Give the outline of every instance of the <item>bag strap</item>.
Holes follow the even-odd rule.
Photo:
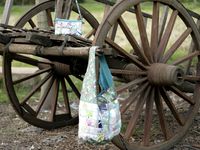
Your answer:
[[[80,8],[78,1],[79,0],[75,0],[75,3],[80,17],[80,19],[83,23],[83,19]]]
[[[104,91],[111,87],[113,87],[114,84],[113,83],[112,75],[109,68],[106,60],[104,55],[100,55],[102,56],[99,56],[100,69],[99,74],[99,84],[101,88],[102,91]]]
[[[95,97],[97,96],[99,92],[97,92],[97,88],[96,69],[95,59],[96,55],[96,50],[99,48],[95,46],[92,46],[89,51],[89,56],[88,65],[84,79],[81,93],[90,93],[91,97]],[[106,60],[104,55],[100,55],[99,58],[99,67],[100,65],[99,72],[99,77],[98,84],[100,85],[101,89],[100,93],[101,93],[107,90],[108,88],[113,87],[114,87],[112,76],[112,75],[109,68]],[[85,80],[88,82],[84,82]],[[82,95],[81,96],[82,98]]]
[[[96,78],[95,59],[95,54],[97,47],[93,46],[92,46],[89,51],[89,57],[88,64],[85,76],[83,82],[81,93],[81,96],[80,101],[85,101],[93,103],[97,103],[96,99],[94,99],[97,95],[97,82]]]

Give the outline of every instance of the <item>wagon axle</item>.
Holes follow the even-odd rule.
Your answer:
[[[184,81],[182,77],[184,76],[184,71],[178,67],[176,66],[164,64],[158,63],[154,63],[156,64],[152,64],[148,70],[148,76],[147,74],[148,79],[151,84],[163,86],[164,85],[181,85]]]

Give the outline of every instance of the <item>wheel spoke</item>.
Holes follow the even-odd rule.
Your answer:
[[[144,121],[145,119],[144,126],[144,137],[143,142],[144,140],[144,146],[148,146],[150,141],[150,133],[152,125],[153,113],[153,104],[155,97],[155,89],[152,89],[150,93],[150,99],[146,101],[146,106],[145,117]]]
[[[171,35],[172,31],[174,27],[175,22],[178,15],[178,11],[176,10],[173,11],[167,26],[164,34],[159,45],[158,50],[156,56],[157,60],[159,60],[163,55],[166,48]]]
[[[170,97],[167,92],[163,87],[161,90],[161,94],[165,102],[168,106],[172,113],[175,118],[180,125],[183,126],[184,124],[183,117],[182,119],[178,112]]]
[[[53,122],[56,115],[56,111],[58,98],[59,87],[59,83],[58,79],[55,79],[52,87],[55,92],[55,94],[53,96],[53,100],[51,106],[51,110],[50,121]]]
[[[80,98],[81,95],[79,91],[75,85],[72,81],[69,76],[67,76],[65,77],[70,86],[78,98]]]
[[[110,33],[109,34],[109,38],[113,40],[113,42],[116,38],[116,36],[119,24],[117,23],[115,23],[111,29]]]
[[[47,62],[36,60],[36,59],[21,55],[16,54],[12,54],[12,59],[13,59],[20,62],[28,64],[33,66],[37,66],[37,68],[39,64],[43,64],[52,65],[52,63],[51,62]]]
[[[45,101],[51,89],[55,79],[55,77],[52,77],[48,84],[47,88],[42,96],[42,97],[37,107],[36,112],[36,117],[38,115]]]
[[[172,63],[172,65],[176,65],[176,66],[186,61],[194,59],[192,58],[195,57],[199,55],[200,55],[200,52],[198,51],[196,51],[186,56],[179,59]]]
[[[40,75],[46,72],[48,72],[52,69],[50,66],[49,68],[37,71],[35,71],[37,72],[33,74],[20,79],[13,81],[13,85],[15,85],[19,83],[23,82],[30,79]]]
[[[152,55],[150,51],[150,48],[147,34],[145,25],[143,16],[140,5],[136,5],[135,7],[135,11],[138,25],[139,33],[140,31],[140,36],[142,44],[143,49],[145,54],[150,62],[152,62]]]
[[[166,63],[175,52],[181,45],[190,34],[192,31],[191,27],[190,29],[189,27],[178,39],[171,47],[163,57],[162,59],[162,63]]]
[[[43,85],[50,79],[50,76],[51,78],[53,73],[51,72],[43,78],[39,84],[35,86],[32,90],[22,101],[21,105],[23,105],[37,92],[42,86]]]
[[[111,73],[114,74],[118,74],[131,75],[147,75],[147,72],[141,71],[135,71],[120,69],[110,69]]]
[[[126,84],[116,88],[116,92],[119,94],[128,89],[134,86],[135,85],[139,84],[147,80],[147,78],[139,78],[137,79],[132,81],[128,83],[126,83]]]
[[[92,37],[94,34],[95,36],[96,31],[97,30],[93,29],[92,30],[88,32],[85,36],[86,39],[88,39]]]
[[[200,82],[200,76],[188,75],[183,77],[184,81],[195,82]]]
[[[48,26],[53,27],[54,26],[51,12],[51,9],[47,9],[46,12],[47,18]]]
[[[17,61],[28,64],[34,66],[38,66],[39,62],[38,60],[25,56],[20,55],[16,54],[12,54],[12,58]]]
[[[158,47],[159,37],[158,38],[159,30],[159,8],[160,4],[158,2],[154,2],[153,5],[153,11],[152,22],[151,37],[151,47],[152,55],[154,56],[155,53]]]
[[[24,104],[22,105],[25,110],[29,112],[32,116],[36,116],[36,112],[26,103],[22,103]]]
[[[133,95],[133,93],[125,100],[124,100],[121,104],[120,110],[121,114],[125,113],[128,108],[128,106],[129,108],[131,104],[135,102],[138,95],[139,94],[135,94],[135,91]],[[137,90],[139,90],[138,88]]]
[[[164,8],[160,21],[161,25],[160,23],[159,37],[159,42],[160,42],[163,35],[164,30],[166,25],[166,22],[168,17],[169,11],[169,7],[167,6],[162,6],[164,7],[163,10]]]
[[[71,111],[69,101],[67,90],[67,87],[64,79],[61,79],[62,92],[63,94],[64,102],[66,110],[66,113],[71,115]]]
[[[195,105],[195,102],[191,99],[193,98],[191,98],[185,94],[177,88],[173,86],[172,87],[168,87],[169,89],[170,90],[180,97],[184,100],[188,102],[189,104],[194,105]]]
[[[144,61],[144,62],[149,64],[149,61],[145,55],[144,52],[140,47],[135,38],[129,29],[129,28],[121,16],[118,20],[118,22],[120,26],[128,40],[131,45],[136,53],[139,57],[140,58]]]
[[[132,93],[126,100],[122,102],[121,106],[120,111],[122,114],[134,103],[139,95],[140,94],[147,88],[148,84],[149,83],[144,83],[144,86],[143,84],[141,85],[133,92]]]
[[[124,136],[125,136],[125,139],[129,139],[132,135],[134,131],[134,129],[137,123],[139,117],[143,109],[143,107],[145,103],[145,102],[148,98],[150,90],[150,87],[148,87],[146,91],[142,93],[141,94],[139,99],[138,100],[135,109],[136,107],[135,111],[132,116],[127,127],[127,129]]]
[[[112,40],[108,38],[106,38],[106,43],[110,45],[112,47],[118,52],[120,52],[118,53],[129,59],[129,61],[131,61],[137,66],[142,69],[146,69],[146,67],[132,55],[127,52],[125,51],[127,50],[125,50],[117,44]]]
[[[171,135],[171,132],[168,127],[165,119],[163,108],[163,104],[161,100],[161,95],[159,89],[157,89],[155,93],[155,100],[156,108],[157,110],[160,123],[161,129],[163,133],[166,140],[170,139]]]
[[[30,25],[33,29],[36,28],[36,24],[34,23],[32,19],[31,19],[28,21]]]

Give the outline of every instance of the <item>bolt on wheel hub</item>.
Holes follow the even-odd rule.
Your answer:
[[[150,83],[156,85],[161,85],[159,86],[166,85],[179,85],[183,83],[183,79],[184,71],[176,66],[168,65],[167,64],[155,63],[156,64],[152,64],[148,70],[148,74],[147,76]]]

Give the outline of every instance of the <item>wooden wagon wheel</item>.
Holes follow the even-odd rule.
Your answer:
[[[31,55],[14,54],[9,52],[5,52],[4,57],[4,71],[6,88],[10,99],[13,106],[21,118],[22,118],[27,122],[35,126],[47,129],[59,128],[68,125],[73,125],[78,123],[78,110],[72,109],[71,110],[70,103],[74,104],[73,103],[73,99],[80,99],[80,90],[82,82],[82,75],[84,74],[85,68],[87,64],[87,60],[79,58],[65,57],[50,57],[44,58],[38,57]],[[19,20],[16,24],[16,28],[24,28],[29,29],[34,28],[34,33],[37,26],[35,22],[35,18],[42,12],[46,12],[47,16],[48,25],[53,26],[53,20],[55,1],[48,1],[38,5],[34,7],[23,16]],[[98,22],[88,11],[81,7],[80,9],[85,22],[84,25],[88,25],[88,29],[91,29],[91,31],[85,31],[87,39],[92,39],[95,32],[98,26]],[[21,65],[29,67],[36,71],[29,75],[23,76],[19,79],[16,80],[13,73],[12,67],[14,67],[17,65]],[[49,92],[53,88],[54,93],[51,97],[51,110],[44,110],[42,106],[46,103]],[[76,6],[72,8],[71,17],[75,17],[77,20],[78,15]],[[40,94],[40,89],[46,83],[46,89],[42,96]],[[24,70],[21,70],[23,75]],[[30,85],[34,83],[34,86]]]
[[[196,44],[196,50],[200,45],[200,36],[193,20],[181,4],[176,1],[156,0],[123,0],[114,6],[100,26],[96,34],[95,39],[93,44],[101,47],[105,47],[113,50],[115,55],[107,56],[110,68],[113,75],[125,81],[125,84],[116,83],[116,88],[121,100],[121,109],[123,125],[122,126],[121,136],[118,136],[112,140],[120,149],[141,150],[157,150],[168,149],[181,140],[192,123],[194,117],[198,110],[200,102],[199,98],[200,94],[200,90],[199,77],[200,73],[199,58],[199,51],[186,51],[191,40]],[[161,26],[160,18],[163,6],[168,7],[169,11],[168,17],[165,24],[164,30],[159,32],[163,25]],[[149,21],[150,27],[145,28],[143,16],[143,12],[152,14],[152,20]],[[110,34],[113,30],[112,26],[118,26],[113,38]],[[114,57],[120,61],[114,64],[109,61]],[[126,63],[123,68],[118,68],[120,63]],[[192,89],[183,89],[184,85],[188,85]]]

